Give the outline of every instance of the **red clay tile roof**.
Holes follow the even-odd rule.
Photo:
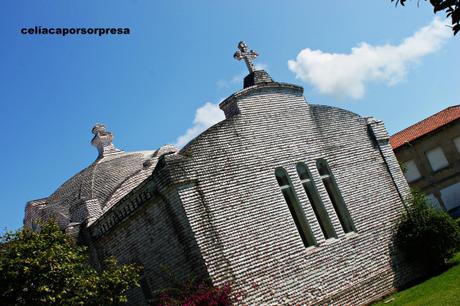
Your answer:
[[[445,109],[399,132],[390,137],[390,142],[394,150],[404,145],[406,142],[410,142],[427,134],[456,120],[460,118],[460,105],[455,105],[457,106],[452,106]]]

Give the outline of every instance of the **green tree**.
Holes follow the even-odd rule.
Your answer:
[[[411,260],[419,261],[429,270],[435,271],[443,267],[448,259],[452,258],[456,252],[460,249],[460,228],[454,219],[449,216],[446,212],[436,210],[429,205],[424,194],[418,191],[413,190],[408,204],[408,208],[397,224],[394,236],[396,245]]]
[[[34,231],[27,229],[6,233],[0,237],[0,305],[116,305],[127,301],[125,292],[131,287],[139,287],[140,267],[132,264],[119,266],[114,258],[108,258],[104,263],[104,269],[98,272],[90,265],[86,247],[76,245],[73,239],[60,230],[57,224],[52,221],[42,225],[40,231]]]
[[[451,19],[452,29],[455,36],[460,30],[460,0],[430,0],[429,2],[433,7],[435,15],[438,12],[443,11],[446,13],[446,17]],[[391,0],[391,2],[396,2],[396,5],[400,4],[404,7],[407,0]],[[417,4],[421,1],[418,0]]]

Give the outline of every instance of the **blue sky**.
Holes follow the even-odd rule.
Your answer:
[[[430,6],[422,1],[418,9],[415,1],[397,9],[389,0],[321,1],[198,1],[84,1],[2,0],[0,4],[0,127],[2,131],[0,169],[0,228],[14,229],[21,226],[26,201],[48,196],[62,183],[94,160],[98,154],[90,144],[92,126],[100,121],[115,135],[115,145],[127,151],[154,149],[164,144],[183,142],[221,118],[215,104],[242,87],[241,77],[246,74],[245,65],[232,59],[239,40],[244,40],[261,55],[255,62],[267,70],[275,80],[303,85],[307,102],[332,105],[384,120],[390,133],[394,133],[448,106],[460,103],[458,80],[460,37],[449,37],[435,19]],[[34,26],[53,27],[129,27],[131,35],[84,36],[21,35],[21,28]]]

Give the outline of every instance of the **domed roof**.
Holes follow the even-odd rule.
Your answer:
[[[145,151],[129,153],[121,152],[100,158],[64,183],[47,199],[47,206],[52,205],[57,205],[69,207],[73,203],[82,200],[97,199],[102,207],[113,192],[129,177],[143,168],[143,163],[148,159],[152,157],[155,151]]]
[[[55,192],[45,199],[41,199],[39,205],[34,201],[29,202],[26,209],[25,225],[31,225],[37,219],[47,219],[52,216],[56,218],[62,227],[66,227],[69,223],[75,221],[71,215],[71,207],[78,207],[88,200],[99,202],[101,210],[105,211],[144,180],[151,174],[158,159],[160,150],[133,152],[125,152],[115,147],[112,143],[112,134],[106,131],[104,125],[98,124],[93,128],[94,137],[91,142],[98,150],[99,156],[94,162],[61,185]],[[167,146],[169,151],[178,150]]]

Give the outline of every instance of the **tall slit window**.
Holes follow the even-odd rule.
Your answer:
[[[335,211],[338,217],[342,227],[345,233],[356,231],[352,220],[336,182],[327,163],[324,159],[318,159],[317,162],[317,168],[320,175],[325,188],[332,203]]]
[[[307,167],[304,163],[298,163],[296,167],[298,174],[310,203],[321,228],[323,234],[326,239],[337,237],[333,227],[328,214],[323,204],[316,188],[310,172]]]
[[[304,213],[301,207],[291,182],[288,175],[285,170],[281,168],[277,168],[275,171],[275,175],[289,209],[294,220],[296,226],[303,242],[306,247],[312,246],[316,244],[316,242]]]

